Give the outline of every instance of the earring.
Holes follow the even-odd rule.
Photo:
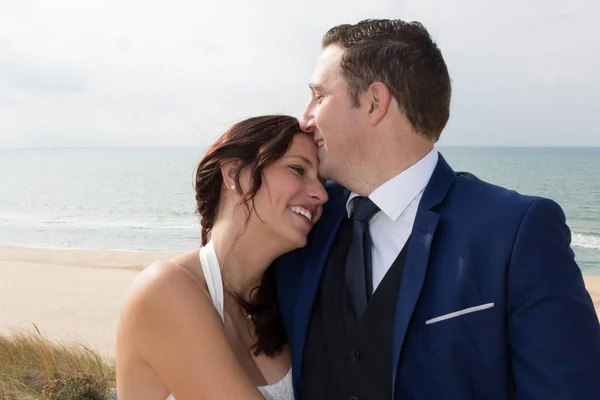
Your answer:
[[[236,186],[235,185],[231,185],[230,189],[231,188],[233,190],[235,190]]]

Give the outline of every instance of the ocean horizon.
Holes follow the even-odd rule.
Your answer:
[[[198,246],[200,233],[199,220],[196,214],[193,186],[193,171],[207,147],[108,147],[91,147],[0,148],[0,245],[47,248],[139,251],[181,252]],[[467,171],[488,182],[526,194],[547,197],[559,203],[563,209],[572,232],[572,246],[583,274],[600,276],[600,179],[596,171],[600,170],[600,147],[450,146],[443,145],[437,148],[455,171]]]

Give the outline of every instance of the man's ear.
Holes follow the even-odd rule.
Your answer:
[[[375,126],[384,118],[388,111],[392,97],[390,90],[386,85],[381,82],[373,82],[367,89],[363,97],[363,101],[366,101],[369,106],[369,125],[373,127]]]
[[[228,190],[238,190],[237,183],[237,179],[238,171],[241,161],[227,161],[222,163],[221,164],[221,172],[223,180],[224,187]]]

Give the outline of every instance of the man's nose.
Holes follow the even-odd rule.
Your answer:
[[[310,104],[308,105],[307,105],[299,120],[300,127],[303,131],[312,133],[313,132],[314,124],[314,119],[312,115],[312,112]]]

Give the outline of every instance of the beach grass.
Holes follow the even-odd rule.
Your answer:
[[[111,399],[115,386],[115,373],[114,362],[105,359],[96,351],[82,344],[77,343],[67,344],[56,342],[44,337],[34,325],[34,330],[30,332],[26,331],[15,333],[9,336],[0,335],[0,400],[104,400]]]

